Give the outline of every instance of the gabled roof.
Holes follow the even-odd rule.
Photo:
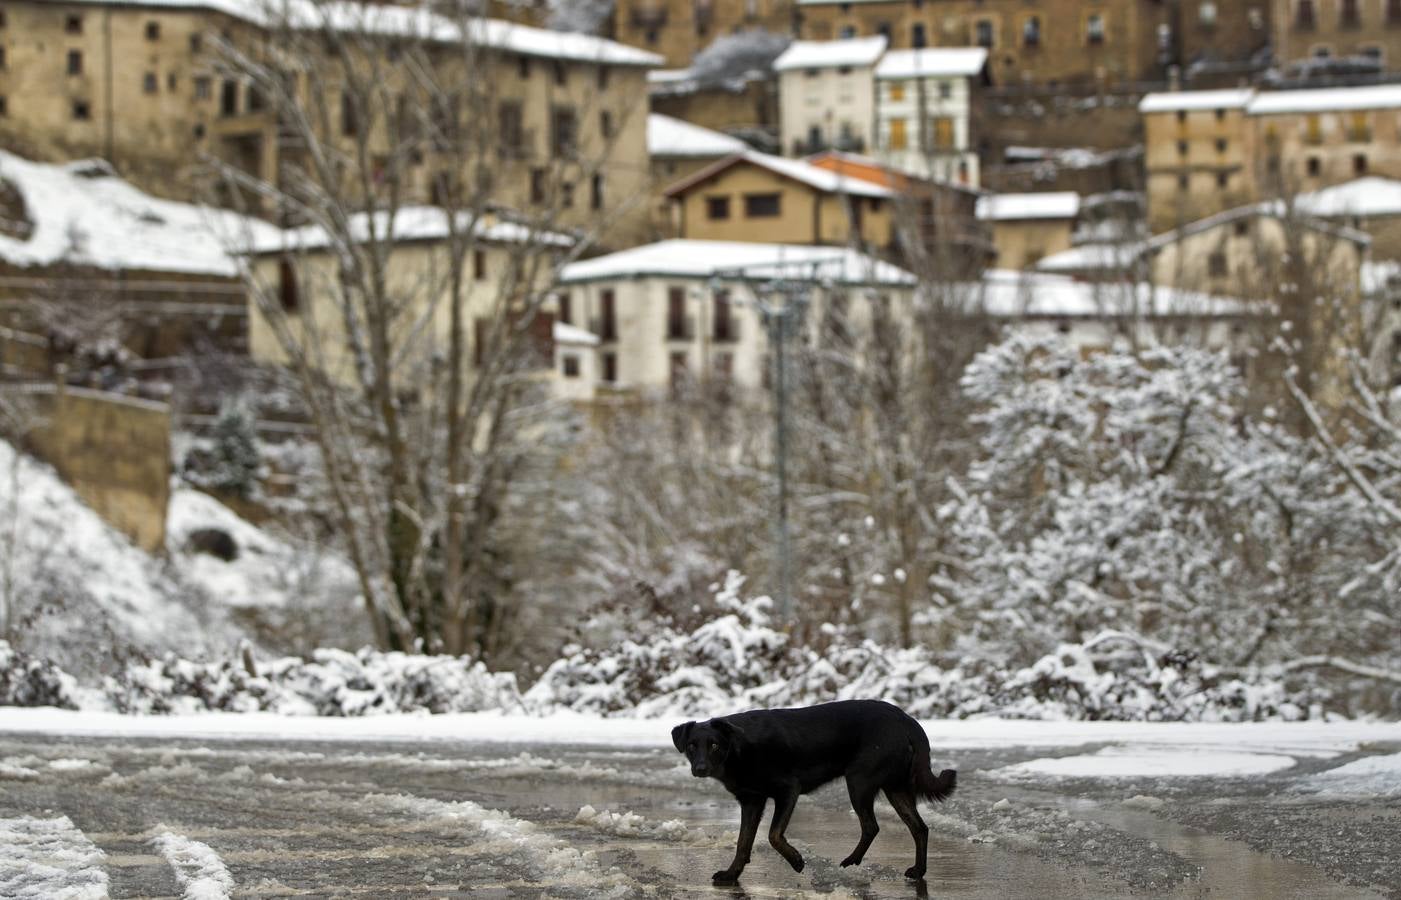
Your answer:
[[[1132,284],[1084,282],[1063,275],[995,269],[983,273],[980,297],[988,314],[998,318],[1021,319],[1072,318],[1093,320],[1148,317],[1235,317],[1260,315],[1271,310],[1267,304],[1173,288],[1160,287],[1142,282]]]
[[[929,77],[972,77],[982,72],[987,65],[988,51],[981,47],[965,48],[930,48],[893,51],[886,53],[876,69],[876,79],[905,79]]]
[[[902,191],[911,184],[931,184],[977,196],[985,195],[985,191],[967,184],[942,180],[909,170],[875,158],[851,152],[829,149],[809,155],[805,159],[809,164],[835,172]],[[860,174],[864,170],[872,173],[868,175]]]
[[[885,51],[888,44],[886,37],[879,35],[873,37],[844,39],[828,41],[795,41],[774,61],[773,68],[777,71],[786,71],[850,66],[861,67],[874,65]]]
[[[437,13],[426,7],[322,0],[52,0],[59,5],[77,5],[204,10],[225,14],[260,27],[284,27],[316,32],[328,28],[339,32],[411,38],[444,43],[471,42],[476,45],[524,55],[580,62],[653,68],[663,65],[663,57],[610,40],[584,34],[553,31],[490,18],[474,17],[462,20]]]
[[[668,197],[679,195],[737,165],[750,164],[767,170],[783,178],[797,182],[820,192],[879,198],[890,198],[895,194],[887,187],[824,169],[801,160],[794,160],[748,150],[723,159],[668,188],[663,193]]]
[[[1193,91],[1178,91],[1151,93],[1145,96],[1139,104],[1140,113],[1147,114],[1167,112],[1183,112],[1222,109],[1244,109],[1255,94],[1254,88]]]
[[[1285,219],[1289,212],[1283,202],[1269,201],[1230,209],[1149,238],[1145,244],[1145,250],[1149,253],[1154,253],[1182,239],[1246,219],[1257,218]],[[1296,211],[1292,223],[1366,247],[1371,245],[1372,237],[1356,229],[1331,223]]]
[[[904,286],[914,286],[916,279],[912,274],[891,264],[849,248],[819,246],[677,239],[654,243],[566,265],[561,273],[560,283],[568,284],[646,278],[725,279],[784,277],[846,284]]]
[[[647,139],[649,155],[656,157],[720,157],[742,152],[749,147],[743,140],[672,117],[653,113],[647,119]]]
[[[1074,219],[1079,213],[1081,202],[1080,196],[1074,192],[1046,192],[1042,193],[1017,193],[988,195],[978,199],[977,216],[982,221],[1001,221],[1063,219]]]

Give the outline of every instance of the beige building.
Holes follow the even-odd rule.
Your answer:
[[[0,140],[38,158],[56,160],[101,156],[151,192],[188,199],[208,192],[200,161],[213,156],[274,184],[307,158],[294,130],[280,125],[274,98],[220,64],[220,44],[227,41],[254,58],[283,60],[296,91],[318,99],[308,105],[317,139],[346,150],[356,144],[365,118],[376,183],[392,179],[411,201],[430,202],[444,183],[480,184],[489,170],[493,205],[521,209],[562,197],[561,224],[589,226],[608,221],[620,245],[647,234],[647,189],[646,72],[662,62],[656,55],[588,35],[566,34],[490,19],[450,20],[421,9],[351,3],[284,6],[199,0],[177,5],[158,0],[6,0],[0,38]],[[404,84],[369,94],[380,105],[358,110],[349,91],[337,90],[343,70],[327,33],[356,36],[353,53],[384,52],[372,70],[365,57],[354,57],[361,77],[404,77]],[[410,42],[440,69],[432,74],[441,85],[466,84],[465,94],[418,117],[412,85],[394,60]],[[493,121],[500,145],[465,151],[455,138],[469,115]],[[432,128],[411,128],[416,119],[432,119]],[[388,137],[391,118],[398,138]]]
[[[671,200],[664,194],[668,187],[726,158],[749,149],[748,145],[739,139],[668,116],[655,113],[648,116],[648,146],[651,163],[653,231],[657,238],[676,237],[676,226]]]
[[[987,84],[987,50],[976,47],[893,51],[885,54],[875,69],[876,99],[876,155],[889,166],[930,179],[976,187],[981,183],[974,114],[981,88]]]
[[[1384,68],[1393,69],[1401,64],[1401,5],[1388,0],[1270,0],[1271,5],[1275,58],[1286,64],[1326,58],[1362,57],[1376,59]]]
[[[1394,263],[1401,260],[1401,180],[1376,176],[1370,176],[1297,196],[1294,200],[1296,211],[1338,225],[1347,226],[1366,234],[1372,239],[1370,257],[1376,263]]]
[[[781,153],[802,157],[830,149],[846,152],[865,153],[874,148],[875,108],[875,66],[886,49],[887,41],[883,35],[865,38],[820,42],[796,41],[773,63],[779,84],[780,138]]]
[[[621,0],[613,5],[610,34],[621,42],[661,54],[668,66],[677,68],[689,66],[695,56],[720,36],[747,31],[763,30],[778,34],[790,33],[793,24],[794,6],[792,0]]]
[[[811,285],[808,322],[817,321],[822,309],[839,297],[856,299],[849,309],[854,318],[861,316],[858,307],[872,295],[882,295],[902,304],[911,300],[915,281],[912,275],[890,264],[848,249],[742,242],[673,239],[567,265],[561,274],[561,318],[588,329],[600,338],[598,371],[603,385],[651,393],[679,390],[690,385],[753,390],[766,384],[771,349],[755,298],[765,281],[776,279]]]
[[[893,189],[852,176],[843,171],[833,171],[801,161],[748,151],[721,161],[668,188],[665,194],[674,204],[677,235],[694,240],[749,241],[770,244],[861,246],[869,250],[894,251],[897,236]]]
[[[976,213],[980,221],[991,228],[996,252],[996,268],[1018,270],[1035,268],[1042,259],[1068,250],[1072,247],[1081,205],[1080,195],[1069,192],[988,195],[979,199]]]
[[[1371,174],[1401,178],[1401,85],[1261,92],[1248,90],[1163,93],[1146,96],[1140,106],[1145,128],[1150,230],[1158,232],[1248,203],[1305,194]]]

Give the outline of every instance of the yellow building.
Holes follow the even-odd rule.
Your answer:
[[[1371,58],[1388,70],[1401,65],[1401,5],[1387,0],[1270,0],[1273,23],[1273,45],[1275,58],[1286,64],[1309,60],[1355,57]]]
[[[1050,192],[1046,193],[989,195],[978,199],[977,218],[991,228],[996,252],[995,268],[1017,270],[1034,268],[1043,258],[1071,249],[1080,209],[1080,196],[1072,192]]]
[[[892,189],[802,161],[748,151],[723,160],[666,189],[665,195],[673,202],[678,236],[695,240],[714,240],[813,245],[853,245],[881,251],[894,251],[897,232]]]

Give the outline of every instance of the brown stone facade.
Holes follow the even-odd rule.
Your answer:
[[[1390,0],[1271,0],[1275,55],[1281,62],[1289,63],[1320,56],[1340,57],[1375,56],[1388,69],[1401,68],[1401,4]]]
[[[618,0],[615,6],[610,36],[621,42],[662,54],[669,68],[684,68],[690,65],[696,54],[711,44],[718,36],[750,30],[764,30],[781,34],[789,33],[793,30],[795,8],[793,0]]]

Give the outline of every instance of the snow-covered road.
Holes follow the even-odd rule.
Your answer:
[[[208,716],[140,719],[0,709],[0,897],[543,896],[702,896],[736,893],[710,887],[707,875],[729,860],[738,812],[717,784],[691,779],[665,738],[670,723],[481,716],[348,720]],[[859,832],[839,783],[801,802],[789,834],[810,862],[803,874],[794,873],[760,840],[739,895],[901,897],[1120,897],[1135,891],[1170,897],[1305,898],[1401,897],[1401,727],[1393,725],[1167,726],[985,722],[929,724],[938,764],[961,769],[961,790],[953,802],[925,813],[932,830],[928,885],[908,885],[901,876],[911,851],[908,835],[888,809],[878,806],[883,828],[864,866],[837,868]]]

